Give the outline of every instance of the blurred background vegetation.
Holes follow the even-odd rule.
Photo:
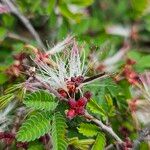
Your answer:
[[[108,30],[113,27],[116,28],[121,28],[122,32],[129,32],[134,29],[132,37],[133,47],[141,51],[148,52],[150,41],[150,29],[149,0],[97,0],[37,0],[15,0],[15,4],[18,8],[21,13],[28,18],[38,33],[39,33],[42,40],[45,44],[48,43],[51,47],[56,41],[61,40],[69,34],[75,35],[78,39],[86,42],[87,46],[95,45],[99,46],[105,41],[109,40],[114,46],[116,48],[122,45],[123,40],[131,35],[117,35],[117,32],[112,34]],[[15,51],[20,50],[24,43],[28,42],[36,45],[36,41],[32,37],[24,25],[16,15],[10,12],[11,13],[6,13],[0,14],[0,61],[2,62],[7,56]]]

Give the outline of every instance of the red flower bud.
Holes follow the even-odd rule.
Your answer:
[[[78,84],[82,83],[84,81],[84,77],[83,76],[79,76],[77,77],[75,82]]]
[[[84,97],[88,99],[86,100],[90,100],[92,96],[92,93],[89,91],[88,91],[84,93]]]
[[[81,106],[85,106],[87,103],[87,98],[85,97],[81,97],[77,102],[77,106],[80,107]]]
[[[74,109],[76,107],[77,101],[76,103],[75,99],[69,99],[68,103],[70,107],[70,108]]]
[[[69,117],[70,121],[72,119],[76,116],[76,113],[74,109],[69,109],[71,110],[68,110],[66,115],[68,119]]]
[[[79,107],[76,109],[76,113],[79,115],[84,115],[85,111],[84,107]]]
[[[69,93],[74,93],[76,90],[75,83],[71,81],[68,81],[67,84],[67,88]]]
[[[63,97],[66,98],[67,96],[67,92],[66,91],[62,89],[58,89],[58,93]]]
[[[19,148],[27,149],[28,147],[28,143],[26,142],[17,142],[16,147]]]

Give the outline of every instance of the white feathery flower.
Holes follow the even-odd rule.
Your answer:
[[[0,132],[2,132],[6,130],[9,124],[11,124],[13,118],[12,117],[8,115],[13,108],[14,108],[16,103],[14,102],[12,103],[11,103],[2,111],[0,111]]]
[[[54,55],[54,60],[56,64],[57,65],[53,67],[41,61],[36,61],[37,66],[38,65],[40,71],[41,72],[37,74],[36,77],[37,78],[43,82],[48,84],[53,88],[56,90],[61,89],[65,90],[67,93],[68,91],[67,83],[72,81],[71,80],[74,76],[74,78],[84,76],[84,63],[81,62],[81,60],[76,42],[74,42],[73,47],[70,53],[68,54],[64,54],[65,59],[64,59],[59,56]]]
[[[73,36],[68,36],[68,37],[61,42],[60,42],[56,45],[50,50],[45,53],[48,55],[52,55],[62,51],[66,46],[70,45],[73,38]]]
[[[146,97],[144,98],[150,102],[150,72],[145,72],[144,74],[140,75],[140,79],[143,85],[144,89],[142,88],[141,88],[143,96]]]
[[[135,116],[133,117],[137,117],[138,120],[136,120],[140,122],[144,125],[148,125],[150,122],[150,110],[149,112],[150,108],[150,72],[146,72],[142,74],[139,77],[140,81],[141,79],[141,84],[137,84],[138,88],[137,90],[137,88],[133,89],[133,93],[136,94],[132,96],[137,97],[139,98],[134,101],[131,101],[131,104],[136,108],[132,108],[130,109],[134,112],[133,113],[135,112]]]

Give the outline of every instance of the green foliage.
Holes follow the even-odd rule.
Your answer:
[[[47,9],[47,13],[50,14],[51,14],[51,13],[53,10],[56,3],[56,0],[49,0],[48,6]]]
[[[150,2],[149,4],[149,0],[141,0],[143,1],[139,0],[131,0],[132,5],[134,12],[135,10],[136,16],[141,16],[149,6]]]
[[[8,105],[10,101],[11,102],[15,97],[14,94],[8,94],[6,95],[0,96],[0,109],[2,109]]]
[[[50,114],[39,112],[35,112],[35,113],[29,116],[21,126],[19,129],[19,131],[17,133],[17,140],[22,142],[26,142],[33,141],[36,139],[37,139],[50,131],[51,127],[50,125],[50,121],[51,117]]]
[[[51,47],[63,39],[69,34],[75,35],[81,49],[84,49],[85,54],[85,67],[87,67],[86,77],[91,77],[100,71],[94,68],[99,65],[107,72],[121,72],[125,63],[126,58],[134,59],[136,63],[132,68],[138,73],[142,73],[146,70],[150,70],[150,57],[149,53],[150,33],[150,17],[149,12],[150,4],[150,0],[124,0],[118,1],[116,6],[116,0],[49,0],[15,0],[13,2],[20,12],[23,15],[28,19],[46,46],[47,42]],[[12,120],[16,114],[16,109],[23,105],[27,110],[27,115],[31,109],[38,112],[32,112],[23,123],[17,135],[19,141],[29,141],[29,150],[43,150],[44,146],[39,142],[38,138],[48,132],[52,135],[52,143],[54,146],[54,150],[64,150],[68,148],[73,149],[86,150],[90,149],[97,150],[104,149],[106,141],[105,136],[101,133],[96,125],[86,122],[84,116],[78,116],[71,120],[65,120],[65,111],[69,109],[68,105],[63,101],[57,102],[50,93],[44,91],[40,91],[32,93],[25,88],[24,84],[28,76],[28,68],[35,63],[30,61],[29,57],[33,58],[33,52],[30,48],[25,48],[25,44],[32,44],[39,50],[38,43],[19,18],[11,12],[9,13],[0,13],[0,93],[0,109],[4,108],[13,100],[19,100],[15,107],[8,115],[8,119]],[[138,99],[143,98],[143,95],[137,94],[129,82],[121,74],[117,83],[111,78],[106,79],[84,86],[83,93],[87,90],[91,91],[93,95],[91,101],[89,101],[86,108],[88,112],[101,119],[103,123],[110,123],[115,132],[122,126],[128,129],[130,133],[129,138],[134,141],[137,137],[136,129],[129,111],[128,100],[139,96]],[[21,73],[19,76],[8,75],[7,69],[11,66],[20,63],[14,59],[15,55],[21,53],[26,53],[27,57],[23,62]],[[115,64],[110,64],[110,66],[103,66],[103,61],[109,57],[109,58],[117,53],[120,48],[125,48],[126,40],[130,48],[120,61]],[[140,149],[144,150],[148,148],[148,144],[142,142]],[[111,136],[107,136],[107,145],[112,144],[113,141]],[[118,31],[125,34],[128,29],[128,37],[124,35],[118,35]],[[91,65],[91,57],[97,62]],[[10,131],[12,127],[12,124],[6,128]],[[0,148],[5,146],[1,141]],[[0,126],[7,125],[4,121]],[[68,126],[68,131],[66,131],[66,122]],[[113,30],[113,34],[110,33],[109,29]],[[76,98],[82,95],[77,93]],[[55,116],[48,117],[49,113]],[[86,135],[89,139],[83,139]],[[16,143],[12,143],[14,149]],[[70,138],[67,140],[66,133]],[[140,109],[139,105],[136,111]],[[81,55],[81,60],[84,59]],[[16,69],[21,69],[20,66]],[[26,92],[31,93],[26,95]],[[68,67],[69,70],[69,65],[65,65]]]
[[[104,134],[103,133],[99,133],[97,136],[96,140],[93,146],[92,145],[92,150],[104,150],[106,142],[106,139]]]
[[[150,67],[150,60],[149,62],[150,58],[150,55],[149,54],[147,55],[144,54],[143,56],[141,53],[134,50],[135,51],[132,51],[128,53],[128,57],[136,61],[136,64],[134,65],[136,69],[137,70],[141,72],[142,72],[146,69],[149,69]]]
[[[66,0],[66,2],[71,3],[76,5],[85,7],[90,5],[95,1],[93,0],[87,0],[89,1],[85,0]]]
[[[0,85],[4,84],[7,80],[8,82],[8,76],[5,74],[0,72]]]
[[[89,149],[90,145],[94,143],[95,140],[93,139],[78,139],[78,137],[72,137],[74,138],[70,138],[68,139],[69,145],[73,146],[75,149],[84,150],[85,150]]]
[[[91,137],[92,137],[98,134],[99,130],[99,129],[96,125],[89,123],[81,123],[79,127],[78,128],[78,132],[84,135],[84,136]]]
[[[77,13],[75,13],[71,12],[71,11],[68,7],[66,3],[63,3],[59,5],[59,9],[62,15],[69,19],[71,19],[77,22],[79,22],[82,15],[83,14]]]
[[[90,100],[87,105],[87,108],[93,113],[98,114],[104,116],[105,116],[106,113],[103,109],[96,101],[92,100]]]
[[[150,55],[145,56],[141,57],[142,58],[138,61],[137,66],[141,67],[142,68],[150,68]]]
[[[57,103],[54,99],[54,97],[50,94],[49,93],[42,90],[38,91],[37,91],[27,95],[24,100],[23,103],[28,107],[29,107],[39,110],[52,111],[56,108],[57,104]]]
[[[16,84],[12,85],[9,87],[4,91],[6,95],[7,94],[14,93],[20,89],[21,87],[22,89],[22,83],[20,84]]]
[[[39,141],[33,141],[35,142],[30,142],[29,145],[28,150],[44,150],[44,145],[43,144],[38,142]]]
[[[65,135],[66,132],[66,128],[67,126],[65,122],[65,118],[59,113],[55,113],[53,116],[52,121],[52,133],[51,135],[52,139],[53,147],[54,150],[66,150],[67,148],[67,143]]]
[[[117,97],[119,95],[117,94],[121,94],[122,91],[120,87],[120,86],[115,83],[112,78],[107,78],[109,79],[106,79],[101,82],[109,93],[114,97]]]
[[[26,93],[26,88],[24,88],[24,84],[20,83],[21,84],[16,84],[12,85],[5,90],[4,93],[6,94],[10,94],[14,93],[17,99],[21,101],[22,101]]]
[[[5,28],[1,27],[0,28],[0,42],[4,40],[7,35],[5,34],[7,34],[7,30]]]

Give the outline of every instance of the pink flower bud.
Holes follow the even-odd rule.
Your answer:
[[[68,119],[69,117],[70,121],[72,119],[76,116],[76,113],[74,109],[69,109],[71,110],[68,110],[66,115]]]
[[[87,102],[87,98],[85,97],[81,97],[77,102],[77,106],[80,107],[81,106],[85,106]]]
[[[90,100],[92,96],[92,93],[89,91],[88,91],[84,93],[84,97],[88,98],[86,99],[89,100]]]
[[[76,103],[75,99],[69,99],[68,103],[70,107],[70,108],[74,109],[76,107],[77,101]]]
[[[85,111],[84,107],[79,107],[76,109],[76,113],[79,115],[84,115]]]

